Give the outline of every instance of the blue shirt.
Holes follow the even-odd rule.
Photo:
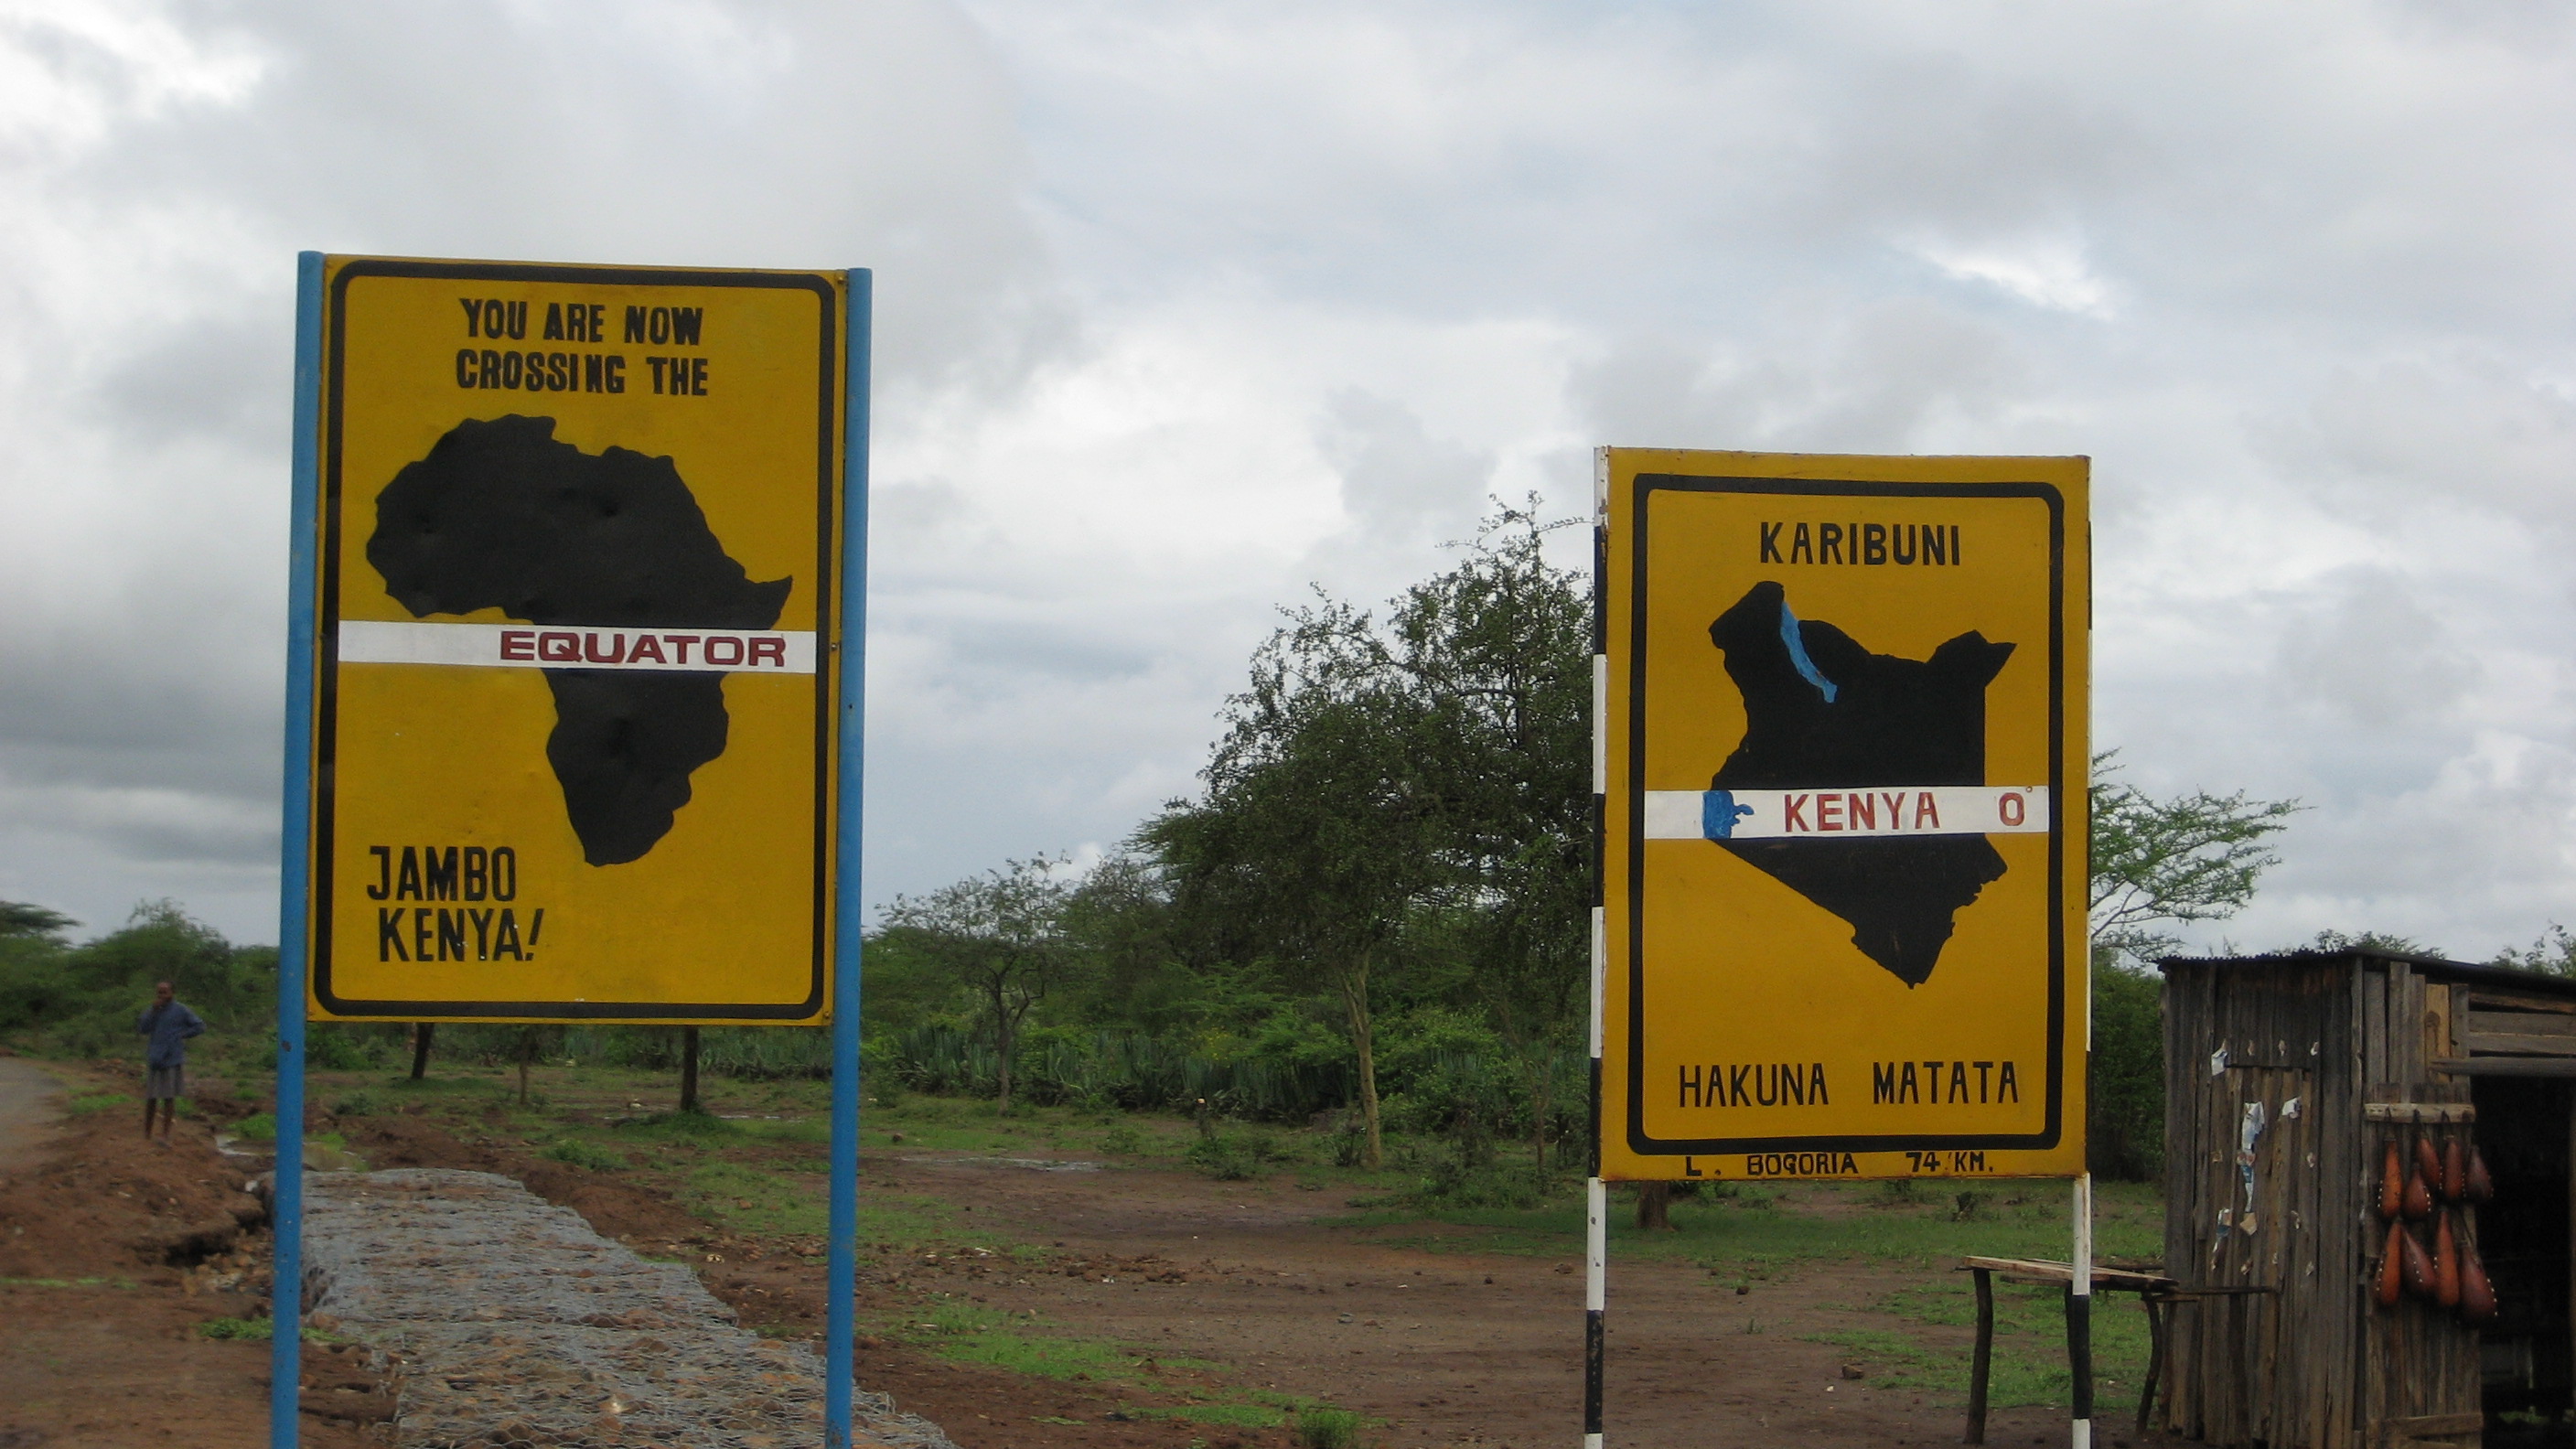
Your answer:
[[[145,1009],[138,1019],[137,1033],[148,1037],[147,1066],[154,1068],[180,1067],[184,1062],[184,1040],[201,1034],[207,1029],[204,1022],[190,1009],[174,1000],[166,1008],[158,1005]]]

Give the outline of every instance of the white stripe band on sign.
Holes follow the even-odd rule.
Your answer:
[[[1646,791],[1643,821],[1645,839],[1747,840],[1873,838],[2010,833],[2046,833],[2051,825],[2047,786],[1930,786],[1776,790]]]
[[[612,669],[681,672],[811,674],[815,673],[815,633],[808,631],[691,629],[682,627],[644,629],[341,620],[337,625],[338,657],[342,663],[416,664],[475,667]]]

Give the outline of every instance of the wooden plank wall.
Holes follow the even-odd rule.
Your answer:
[[[2254,967],[2179,964],[2167,974],[2167,1274],[2190,1286],[2265,1287],[2276,1291],[2186,1301],[2174,1310],[2166,1428],[2213,1444],[2348,1449],[2476,1443],[2480,1390],[2477,1334],[2411,1296],[2393,1310],[2378,1310],[2368,1291],[2386,1231],[2376,1212],[2377,1176],[2388,1141],[2411,1153],[2413,1135],[2431,1128],[2366,1120],[2366,1102],[2467,1102],[2466,1081],[2430,1079],[2429,1061],[2455,1054],[2448,988],[2403,964],[2358,957]],[[2254,1149],[2251,1198],[2237,1157],[2246,1105],[2261,1102],[2266,1126]]]
[[[2478,1432],[2441,1438],[2401,1437],[2407,1424],[2478,1416],[2481,1409],[2479,1338],[2452,1315],[2409,1295],[2394,1309],[2380,1310],[2364,1292],[2359,1311],[2366,1326],[2359,1369],[2365,1433],[2385,1442],[2477,1444]],[[2405,964],[2371,962],[2361,975],[2358,1003],[2364,1017],[2364,1036],[2372,1045],[2362,1063],[2368,1096],[2385,1101],[2468,1102],[2470,1094],[2466,1080],[2433,1079],[2428,1065],[2433,1058],[2451,1056],[2449,986],[2429,982]],[[2360,1250],[2361,1283],[2377,1265],[2386,1229],[2368,1196],[2355,1227],[2370,1239]],[[2384,1124],[2364,1135],[2370,1155],[2364,1173],[2375,1174],[2389,1140],[2408,1153],[2418,1130]]]
[[[2349,1211],[2358,1141],[2332,1123],[2358,1124],[2349,963],[2329,961],[2266,969],[2179,966],[2167,975],[2167,1274],[2190,1286],[2271,1287],[2277,1292],[2197,1299],[2175,1306],[2167,1427],[2218,1445],[2342,1445],[2349,1440],[2356,1324],[2350,1318],[2349,1271],[2332,1256],[2338,1236],[2319,1228]],[[2261,1103],[2265,1126],[2254,1147],[2251,1197],[2238,1156],[2247,1105]],[[2227,1059],[2213,1070],[2212,1054],[2224,1048]]]

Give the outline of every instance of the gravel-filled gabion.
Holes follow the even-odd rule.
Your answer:
[[[639,1449],[802,1449],[822,1441],[823,1364],[807,1345],[766,1341],[738,1327],[736,1316],[681,1266],[649,1263],[592,1230],[575,1212],[544,1202],[507,1177],[457,1170],[406,1169],[306,1177],[305,1307],[371,1349],[397,1389],[397,1443],[408,1449],[499,1449],[503,1446]],[[858,1439],[901,1449],[956,1449],[935,1425],[895,1410],[883,1396],[860,1393]]]

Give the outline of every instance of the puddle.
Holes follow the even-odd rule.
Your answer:
[[[368,1172],[370,1168],[362,1157],[322,1143],[306,1142],[303,1152],[304,1166],[310,1171]],[[228,1134],[215,1133],[214,1143],[219,1153],[227,1158],[269,1160],[274,1158],[274,1142],[257,1145],[255,1150],[244,1150],[234,1145],[240,1140]]]

